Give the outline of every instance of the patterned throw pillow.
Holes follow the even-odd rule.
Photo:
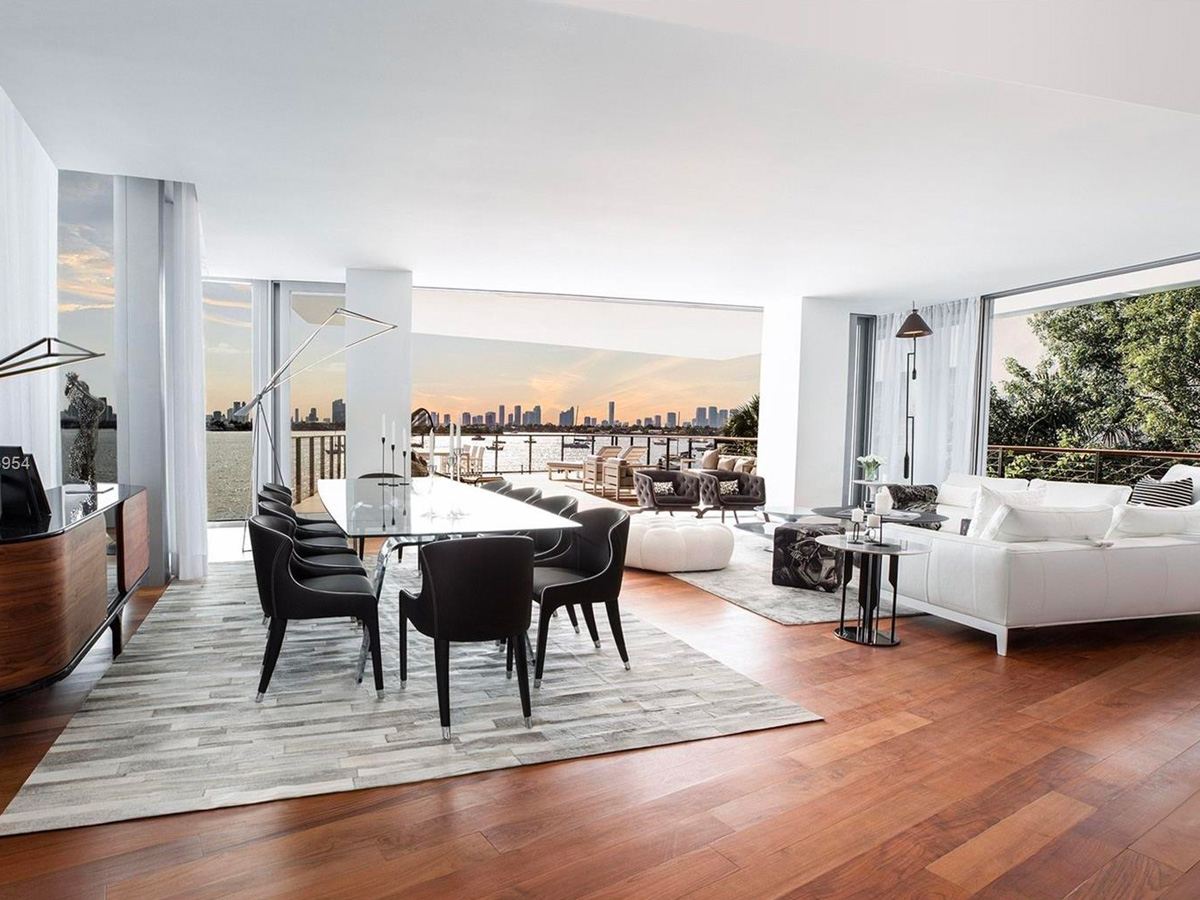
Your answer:
[[[895,510],[936,513],[938,494],[938,486],[930,484],[920,485],[888,484],[886,486],[893,499]],[[933,530],[940,530],[942,523],[927,523],[914,526]]]
[[[720,481],[718,490],[721,496],[725,496],[736,495],[740,493],[740,486],[739,481],[732,479]]]
[[[673,496],[675,493],[675,486],[673,482],[667,481],[655,481],[653,484],[653,493],[657,496],[664,496],[669,495]]]
[[[1191,505],[1193,501],[1193,485],[1190,477],[1172,481],[1158,481],[1149,476],[1145,476],[1133,488],[1129,503],[1135,505],[1141,505],[1157,507],[1179,507]]]

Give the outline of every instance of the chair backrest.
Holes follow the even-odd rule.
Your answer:
[[[497,640],[524,632],[530,625],[533,588],[533,540],[523,536],[490,536],[437,541],[420,547],[423,582],[419,603],[428,605],[426,618],[434,623],[434,638],[452,641],[482,641]]]
[[[282,494],[292,498],[292,491],[290,487],[284,484],[267,482],[262,485],[262,490],[268,490]]]
[[[398,474],[390,472],[384,472],[375,472],[367,473],[357,477],[357,479],[369,479],[392,480],[399,480],[400,476]]]
[[[526,487],[524,488],[515,488],[507,492],[506,496],[521,502],[531,503],[543,497],[540,489],[536,487]]]
[[[595,591],[614,599],[619,595],[623,574],[630,523],[630,516],[623,510],[611,508],[600,508],[578,512],[570,518],[580,523],[582,527],[570,533],[573,545],[576,549],[575,567],[591,576],[601,575]]]
[[[259,496],[268,496],[272,499],[290,506],[293,502],[293,498],[290,492],[285,492],[275,487],[265,485],[259,493]]]
[[[294,544],[291,536],[294,532],[295,523],[283,516],[260,514],[250,518],[248,525],[250,535],[252,556],[260,602],[264,616],[274,616],[275,603],[273,587],[281,556],[285,562],[293,551]]]
[[[295,523],[297,518],[295,513],[292,507],[273,498],[266,494],[260,493],[259,497],[258,508],[259,513],[265,515],[277,516],[286,518]]]
[[[578,509],[578,502],[575,498],[565,495],[546,496],[531,502],[532,505],[558,516],[568,518],[574,515]],[[535,553],[543,553],[553,549],[562,542],[562,531],[549,530],[533,532],[532,536],[535,544]]]
[[[498,481],[486,482],[480,485],[483,490],[503,494],[509,492],[512,488],[511,483],[506,480],[502,479]]]
[[[646,461],[648,451],[646,447],[641,445],[631,445],[623,455],[622,453],[622,459],[631,465],[640,465]]]

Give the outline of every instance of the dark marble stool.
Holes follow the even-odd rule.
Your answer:
[[[837,524],[809,524],[796,522],[781,524],[775,528],[773,541],[772,584],[834,593],[840,587],[843,568],[843,552],[822,546],[815,541],[817,536],[844,534],[844,528]]]

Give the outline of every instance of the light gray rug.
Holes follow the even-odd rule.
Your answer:
[[[833,593],[774,585],[771,581],[772,570],[771,537],[732,527],[735,540],[734,551],[729,565],[723,570],[699,572],[673,573],[674,577],[700,588],[720,598],[784,625],[796,625],[839,622],[841,607],[841,590]],[[855,583],[847,588],[847,617],[853,618],[858,595]],[[907,608],[901,603],[896,611],[898,616],[921,615],[917,611]],[[885,574],[884,609],[890,612],[891,594],[887,587]]]
[[[292,622],[265,702],[253,703],[266,636],[249,563],[216,563],[206,583],[172,585],[1,816],[0,834],[23,833],[401,783],[699,739],[819,720],[818,716],[626,612],[622,617],[633,671],[625,671],[604,623],[598,650],[561,615],[553,623],[543,688],[533,692],[533,729],[523,727],[516,677],[506,681],[504,654],[493,645],[453,645],[451,663],[452,743],[441,741],[431,641],[409,630],[410,666],[408,689],[398,690],[396,597],[400,583],[417,579],[410,560],[390,570],[382,604],[386,697],[376,701],[369,668],[362,686],[353,679],[361,633],[350,621]]]

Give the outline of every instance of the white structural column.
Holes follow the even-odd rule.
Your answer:
[[[169,570],[167,540],[168,518],[165,492],[167,457],[164,369],[162,339],[163,330],[162,275],[163,243],[161,181],[117,175],[114,179],[114,243],[115,339],[114,343],[115,409],[117,416],[118,473],[124,482],[145,486],[148,492],[150,557],[147,585],[163,585]]]
[[[389,445],[392,421],[398,429],[409,422],[412,408],[412,273],[406,270],[386,269],[346,269],[346,306],[349,310],[397,325],[396,329],[350,349],[346,352],[347,476],[353,477],[380,469],[381,417],[386,423]],[[375,330],[377,326],[354,320],[347,320],[346,339],[347,345]],[[391,466],[390,451],[384,462]]]
[[[853,307],[849,302],[820,298],[804,298],[793,301],[768,304],[764,309],[760,385],[759,472],[766,480],[770,505],[832,505],[842,502],[844,484],[851,334],[850,327]]]

